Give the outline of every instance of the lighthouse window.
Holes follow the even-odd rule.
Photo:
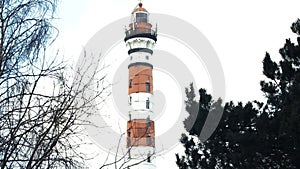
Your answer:
[[[127,134],[129,138],[131,135],[130,129],[128,129]],[[130,141],[129,139],[128,141]]]
[[[130,79],[129,82],[129,88],[132,88],[132,79]]]
[[[146,59],[147,60],[149,60],[149,56],[147,54]]]
[[[150,102],[148,97],[148,99],[146,101],[146,109],[149,109]]]
[[[149,135],[147,135],[146,140],[147,145],[151,145],[151,136]]]
[[[146,82],[146,92],[150,92],[150,83],[148,82]]]
[[[136,13],[136,22],[147,22],[147,14],[145,13]]]
[[[147,162],[150,163],[151,161],[151,156],[149,152],[147,155]]]
[[[131,159],[131,155],[130,151],[128,152],[129,158],[130,159]],[[129,169],[129,167],[127,168]]]
[[[129,136],[128,135],[127,141],[127,145],[130,146],[131,146],[131,140]]]
[[[146,126],[149,127],[150,127],[150,117],[148,116],[146,120]]]

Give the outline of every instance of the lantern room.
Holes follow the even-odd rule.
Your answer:
[[[131,23],[129,24],[129,28],[130,29],[126,30],[126,36],[124,40],[126,41],[132,38],[139,37],[147,37],[153,39],[155,42],[156,40],[156,30],[152,30],[152,25],[149,21],[149,12],[144,8],[142,3],[139,3],[137,7],[132,11],[131,16]]]

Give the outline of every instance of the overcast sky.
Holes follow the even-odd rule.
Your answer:
[[[257,98],[256,92],[260,89],[259,82],[262,78],[262,66],[261,62],[266,51],[270,52],[272,57],[278,56],[278,50],[284,43],[286,37],[295,38],[295,35],[290,31],[290,26],[300,15],[299,7],[300,1],[295,0],[279,1],[266,0],[262,1],[256,0],[247,1],[233,0],[212,0],[208,1],[194,0],[185,1],[177,0],[144,0],[144,7],[151,13],[158,13],[171,15],[187,21],[198,28],[208,39],[216,51],[222,64],[225,74],[227,91],[226,92],[227,100],[252,100]],[[129,16],[132,10],[138,2],[137,0],[87,0],[83,1],[75,0],[63,0],[59,8],[59,16],[60,20],[57,21],[60,29],[60,35],[66,54],[77,55],[89,39],[99,30],[105,26],[125,16]]]
[[[144,0],[143,3],[145,8],[151,13],[168,14],[184,20],[190,23],[199,29],[206,37],[213,46],[221,62],[224,72],[226,84],[226,100],[245,101],[257,99],[263,99],[260,89],[259,82],[262,78],[262,61],[266,51],[270,52],[271,56],[275,57],[279,56],[278,52],[279,48],[283,46],[286,38],[291,38],[294,42],[296,36],[290,31],[290,25],[300,17],[300,0],[288,0],[284,1],[272,0],[212,0],[208,1],[200,0]],[[76,0],[64,0],[60,3],[58,15],[59,19],[56,23],[60,31],[60,36],[57,42],[65,56],[72,59],[75,64],[76,60],[84,46],[95,33],[105,26],[121,18],[129,15],[138,2],[137,0],[86,0],[82,1]],[[174,150],[157,162],[157,168],[176,168]],[[209,88],[209,83],[196,82],[199,87],[205,87]],[[197,67],[197,65],[187,65],[191,67]],[[128,53],[124,53],[125,58]]]

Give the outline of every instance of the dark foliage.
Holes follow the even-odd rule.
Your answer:
[[[185,155],[180,156],[176,153],[177,163],[178,167],[182,169],[191,168],[274,168],[300,168],[300,76],[300,37],[297,37],[297,44],[292,43],[290,39],[287,39],[284,47],[279,50],[282,60],[277,63],[272,60],[268,52],[263,61],[263,73],[266,77],[266,80],[260,82],[262,91],[267,99],[267,103],[262,103],[257,101],[249,102],[245,104],[239,103],[236,105],[231,102],[225,104],[223,117],[214,133],[209,139],[204,142],[199,141],[198,137],[201,130],[205,119],[209,110],[214,103],[211,99],[211,96],[200,90],[200,100],[199,109],[195,125],[193,126],[188,135],[184,134],[180,140],[185,148]],[[298,19],[291,27],[292,31],[299,35],[300,31],[300,20]],[[195,112],[188,112],[194,116]]]

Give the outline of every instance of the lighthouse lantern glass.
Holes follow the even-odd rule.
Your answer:
[[[136,13],[136,22],[148,22],[148,17],[147,13]]]

